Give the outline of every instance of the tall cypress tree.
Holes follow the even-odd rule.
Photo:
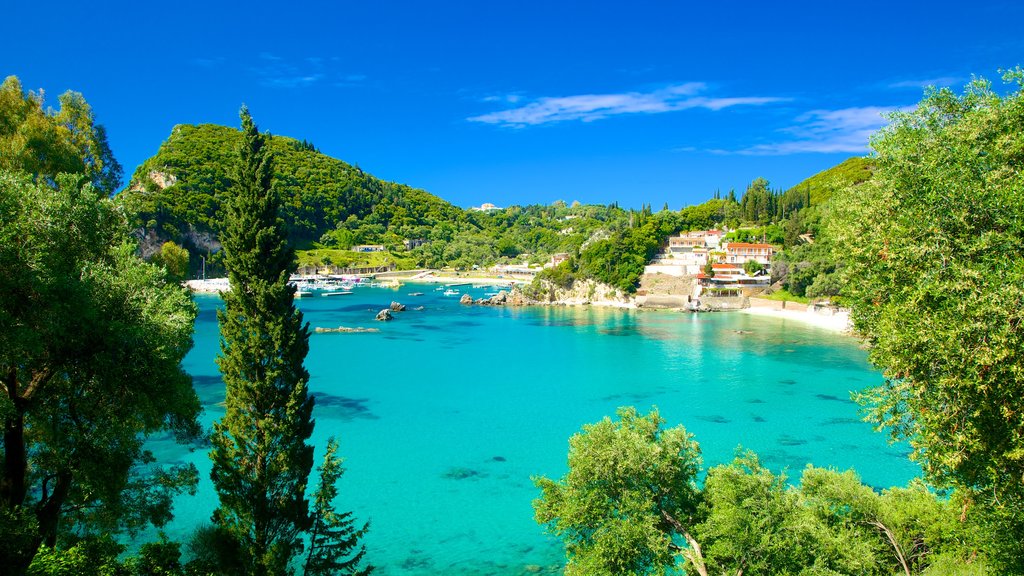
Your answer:
[[[232,289],[224,295],[225,309],[218,312],[221,336],[221,353],[217,360],[226,385],[226,416],[214,425],[211,475],[221,503],[214,515],[214,523],[232,538],[242,555],[236,559],[250,575],[288,574],[290,561],[303,549],[302,534],[312,526],[305,486],[313,463],[313,448],[307,442],[313,430],[311,415],[313,403],[307,392],[308,373],[302,364],[308,351],[309,329],[293,302],[294,288],[287,283],[295,261],[279,215],[280,200],[271,187],[272,165],[268,139],[258,131],[246,107],[240,112],[244,137],[222,236],[225,264]]]

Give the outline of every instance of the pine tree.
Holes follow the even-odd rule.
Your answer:
[[[356,528],[352,513],[338,513],[334,511],[332,503],[337,495],[336,483],[344,472],[341,459],[336,455],[337,443],[332,437],[328,443],[327,449],[323,462],[319,468],[320,484],[314,496],[312,515],[312,524],[309,537],[310,543],[304,569],[305,576],[327,576],[341,573],[362,576],[369,575],[373,570],[372,566],[360,570],[359,565],[365,553],[365,548],[358,542],[368,529],[368,524],[364,524],[361,528]]]
[[[217,360],[226,385],[226,416],[214,425],[211,476],[221,502],[214,514],[214,523],[235,542],[242,555],[238,560],[248,575],[288,574],[290,561],[303,550],[302,535],[312,526],[305,491],[313,459],[313,447],[306,443],[312,432],[312,401],[307,392],[308,373],[302,364],[308,351],[309,329],[293,302],[294,287],[287,284],[294,260],[279,214],[280,200],[271,188],[272,164],[267,138],[259,133],[246,107],[240,111],[244,136],[231,199],[228,205],[222,241],[231,290],[224,295],[225,309],[218,312],[221,335],[221,353]]]

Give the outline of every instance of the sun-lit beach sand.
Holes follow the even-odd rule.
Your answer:
[[[848,311],[840,310],[830,314],[808,310],[804,311],[790,310],[780,310],[763,307],[753,307],[740,310],[741,313],[767,317],[772,317],[804,323],[820,328],[832,331],[847,333],[851,331],[852,327]]]

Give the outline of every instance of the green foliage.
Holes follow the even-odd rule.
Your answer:
[[[730,242],[746,242],[759,243],[763,242],[773,244],[783,244],[785,240],[784,230],[781,226],[774,224],[764,226],[751,228],[742,228],[736,229],[728,233],[723,239],[723,241]]]
[[[377,179],[348,164],[321,154],[308,145],[290,138],[278,136],[269,139],[269,148],[275,155],[273,180],[281,200],[281,213],[288,238],[297,246],[324,239],[331,246],[331,232],[343,226],[353,232],[352,244],[377,243],[388,229],[401,238],[419,238],[440,222],[458,222],[464,218],[463,211],[421,190]],[[177,125],[156,155],[139,166],[132,178],[132,186],[122,192],[118,197],[137,225],[195,250],[190,240],[192,231],[216,235],[222,232],[222,216],[229,199],[227,195],[233,180],[234,152],[242,141],[242,135],[236,129],[214,125]],[[348,225],[352,217],[357,225]]]
[[[964,501],[958,493],[949,498],[937,495],[920,480],[879,492],[863,484],[853,471],[839,472],[807,466],[799,487],[788,484],[785,476],[766,469],[754,453],[740,451],[733,462],[710,469],[700,489],[695,480],[699,473],[699,447],[681,426],[665,430],[657,411],[640,418],[633,408],[620,408],[618,423],[607,419],[584,428],[570,440],[569,473],[559,481],[536,477],[542,496],[534,502],[537,521],[565,542],[568,574],[676,574],[682,571],[700,574],[854,574],[877,576],[948,573],[949,566],[959,566],[963,573],[983,573],[996,555],[976,524],[959,520]],[[1002,564],[1003,573],[1020,573],[1019,566]]]
[[[841,292],[845,284],[842,277],[841,256],[833,249],[830,239],[826,238],[812,244],[801,244],[788,249],[778,256],[773,262],[772,277],[773,281],[781,279],[786,290],[794,296],[812,298],[835,296]]]
[[[783,203],[794,203],[803,198],[804,203],[802,207],[822,205],[829,201],[833,195],[859,185],[871,179],[875,166],[874,159],[862,157],[851,157],[840,164],[818,173],[804,180],[785,192],[783,196]]]
[[[189,275],[189,252],[172,241],[167,241],[162,245],[160,250],[154,254],[151,260],[154,264],[161,266],[166,270],[169,278],[173,281],[183,281],[187,279]]]
[[[641,213],[634,214],[632,218],[634,225],[618,232],[606,239],[594,242],[581,251],[576,263],[576,268],[580,276],[593,279],[612,286],[626,293],[634,293],[647,263],[660,249],[668,237],[682,226],[679,214],[664,211],[652,216]]]
[[[132,572],[118,560],[118,555],[124,551],[124,546],[116,543],[109,536],[83,539],[66,550],[60,550],[45,546],[40,549],[28,570],[28,576],[79,576],[83,574],[90,574],[98,576],[131,576]]]
[[[211,476],[221,502],[213,521],[238,541],[246,573],[285,574],[292,559],[303,549],[300,535],[310,527],[305,487],[312,464],[312,447],[306,443],[313,430],[311,415],[313,403],[307,391],[308,374],[302,364],[308,351],[309,330],[293,302],[294,289],[287,281],[294,264],[294,252],[289,248],[279,213],[280,198],[271,187],[272,161],[266,138],[258,132],[246,108],[242,108],[241,117],[245,136],[227,210],[222,241],[232,290],[224,294],[225,309],[218,312],[222,349],[218,361],[226,386],[225,417],[214,424]]]
[[[0,86],[0,170],[21,170],[50,181],[60,173],[82,173],[99,190],[107,195],[113,194],[121,183],[122,169],[111,153],[103,126],[95,123],[91,108],[80,93],[69,91],[59,97],[60,110],[43,110],[43,93],[24,93],[19,80],[10,75]]]
[[[673,522],[687,521],[696,509],[697,497],[696,475],[700,465],[700,449],[682,426],[662,430],[663,421],[656,410],[645,416],[639,416],[634,408],[623,408],[618,411],[619,421],[614,422],[607,418],[596,424],[586,426],[569,440],[569,473],[558,482],[542,477],[533,479],[543,494],[534,504],[537,520],[566,543],[567,561],[566,576],[592,576],[632,574],[663,574],[675,565]]]
[[[282,201],[272,186],[273,162],[267,138],[259,133],[246,107],[241,112],[244,136],[223,232],[224,258],[232,290],[224,294],[225,309],[218,312],[222,341],[218,363],[226,383],[225,417],[214,425],[211,476],[221,502],[213,517],[216,528],[211,534],[203,561],[223,570],[237,562],[245,574],[290,574],[292,563],[304,549],[303,535],[314,529],[312,544],[316,569],[335,568],[353,573],[361,557],[361,548],[349,562],[338,558],[355,550],[363,530],[351,530],[348,515],[334,516],[329,502],[316,501],[312,516],[305,491],[312,464],[313,448],[306,443],[313,430],[313,400],[308,393],[308,374],[303,365],[309,346],[309,328],[293,301],[295,288],[287,283],[295,261],[279,213]],[[342,474],[332,443],[321,473],[331,486],[322,487],[318,497],[333,498],[333,484]]]
[[[757,261],[751,259],[746,262],[743,267],[744,271],[748,276],[752,276],[763,271],[765,267]]]
[[[0,414],[4,418],[3,469],[0,481],[0,525],[14,529],[3,538],[22,543],[15,549],[0,545],[0,564],[21,575],[42,543],[53,548],[63,533],[79,530],[133,531],[150,524],[162,525],[169,520],[172,494],[195,485],[195,467],[161,468],[143,448],[146,435],[171,432],[186,443],[199,435],[199,401],[180,362],[189,349],[196,307],[184,289],[166,282],[163,271],[137,258],[124,221],[106,195],[76,175],[59,175],[50,183],[35,181],[28,175],[0,171],[0,340],[0,371],[3,375]]]
[[[768,189],[769,183],[765,178],[756,178],[748,187],[741,200],[741,209],[743,218],[748,222],[757,223],[767,223],[774,218],[776,211],[776,196]]]
[[[365,554],[365,547],[358,542],[368,530],[369,523],[357,528],[350,512],[340,513],[336,512],[333,504],[338,494],[337,485],[344,471],[341,460],[337,455],[337,442],[332,437],[328,442],[324,460],[319,468],[320,484],[315,494],[312,512],[312,526],[309,532],[309,548],[304,567],[304,575],[309,576],[326,576],[341,573],[365,576],[373,572],[372,566],[362,569],[358,568]]]
[[[776,476],[761,465],[755,454],[748,452],[739,456],[730,464],[717,466],[709,470],[702,492],[701,514],[703,521],[694,528],[695,537],[701,542],[708,567],[715,573],[795,573],[813,562],[812,541],[803,533],[805,528],[799,524],[797,495],[787,489],[785,476]]]
[[[860,396],[874,422],[911,443],[929,478],[941,485],[954,484],[977,491],[977,496],[1008,504],[1024,497],[1024,420],[1020,419],[1024,356],[1024,226],[1024,176],[1019,168],[1024,155],[1020,129],[1024,122],[1024,74],[1018,69],[1006,77],[1018,85],[1009,95],[999,96],[986,81],[975,80],[961,96],[947,89],[930,91],[913,111],[893,114],[890,125],[873,139],[876,169],[873,180],[836,199],[830,231],[847,263],[843,293],[852,309],[855,326],[871,343],[870,361],[884,370],[886,381]],[[1017,556],[1024,556],[1018,539]]]
[[[543,270],[537,275],[537,279],[549,282],[558,288],[569,289],[573,286],[576,278],[575,276],[573,263],[570,259],[555,266]]]

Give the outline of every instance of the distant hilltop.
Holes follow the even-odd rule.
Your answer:
[[[176,125],[155,155],[142,163],[135,171],[127,187],[118,195],[118,199],[137,226],[143,255],[148,256],[167,240],[176,241],[194,254],[208,254],[219,250],[220,215],[221,207],[229,188],[241,132],[233,128],[211,124],[193,125]],[[297,246],[320,241],[325,235],[336,234],[348,219],[371,221],[386,230],[400,224],[405,237],[418,238],[435,225],[460,219],[464,214],[463,210],[425,191],[374,177],[358,167],[320,153],[311,143],[282,136],[275,136],[269,141],[274,154],[275,186],[282,198],[282,216],[290,238]]]

